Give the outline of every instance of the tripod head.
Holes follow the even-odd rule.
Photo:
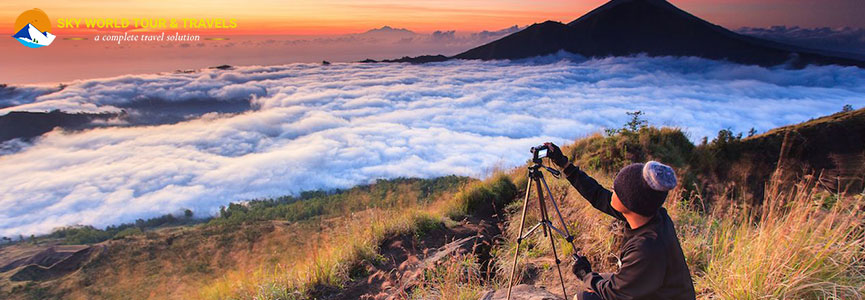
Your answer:
[[[554,177],[559,178],[561,173],[554,169],[547,166],[543,165],[543,158],[547,157],[549,149],[547,145],[541,145],[530,148],[530,151],[533,156],[532,161],[534,164],[528,168],[530,169],[529,174],[531,176],[542,176],[539,171],[541,168],[545,169],[553,175]]]
[[[536,164],[541,164],[542,162],[542,158],[547,157],[548,151],[549,149],[547,145],[541,145],[530,148],[530,151],[533,155],[532,161]]]

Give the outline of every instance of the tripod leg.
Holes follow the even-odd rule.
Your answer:
[[[517,244],[514,255],[512,267],[512,271],[510,277],[508,287],[507,299],[510,300],[511,298],[511,292],[516,271],[517,267],[517,262],[519,250],[521,244],[522,236],[523,231],[526,217],[527,207],[528,200],[531,193],[531,188],[532,182],[531,178],[527,181],[526,194],[524,200],[520,225],[517,242]],[[528,174],[531,176],[531,173]]]
[[[555,261],[563,293],[564,299],[568,299],[567,293],[564,282],[563,276],[561,270],[560,264],[561,262],[558,257],[556,248],[554,238],[552,234],[550,234],[550,240],[551,246]],[[543,222],[547,222],[551,223],[549,220],[546,209],[542,209],[541,212],[543,215]]]
[[[546,188],[548,194],[551,198],[551,202],[552,202],[563,230],[564,230],[566,235],[566,239],[572,247],[572,252],[575,256],[577,253],[577,248],[573,242],[574,238],[570,233],[567,225],[564,220],[560,211],[547,183],[543,177],[539,178],[543,182],[543,186]]]
[[[544,196],[543,191],[541,184],[541,180],[543,179],[543,174],[538,171],[537,177],[533,178],[536,185],[537,189],[539,205],[541,212],[541,217],[542,215],[541,222],[546,221],[546,208]],[[542,229],[543,229],[544,236],[551,234],[550,230],[545,224]]]

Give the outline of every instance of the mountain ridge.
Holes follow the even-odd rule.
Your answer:
[[[682,10],[665,0],[613,0],[566,24],[554,21],[536,23],[524,29],[494,41],[468,50],[446,59],[477,59],[484,60],[507,59],[519,59],[552,54],[562,50],[588,57],[627,56],[641,54],[652,56],[690,56],[718,60],[725,60],[743,64],[766,66],[786,65],[796,68],[802,68],[808,65],[838,65],[865,68],[865,61],[852,58],[835,56],[827,51],[817,50],[739,34],[723,27],[709,22]],[[427,61],[417,61],[403,58],[402,62],[422,63]]]

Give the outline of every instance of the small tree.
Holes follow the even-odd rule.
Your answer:
[[[842,112],[849,112],[853,111],[853,109],[852,105],[848,104],[847,104],[845,105],[844,105],[841,111]]]
[[[742,137],[742,133],[735,134],[732,130],[728,128],[729,129],[723,129],[718,132],[718,136],[714,139],[712,144],[723,145],[739,141]]]
[[[755,128],[752,127],[749,131],[748,133],[748,137],[752,137],[752,136],[756,135],[757,132]]]
[[[193,211],[189,210],[191,209],[186,209],[184,212],[184,216],[188,219],[193,217]]]
[[[621,133],[627,134],[631,133],[635,133],[644,128],[648,127],[648,121],[644,119],[645,114],[641,111],[636,111],[632,112],[627,112],[625,113],[632,118],[621,128],[610,128],[604,129],[604,135],[611,137]]]
[[[626,129],[633,131],[637,131],[647,126],[648,124],[647,120],[644,119],[644,113],[641,111],[636,111],[634,112],[626,112],[627,115],[631,116],[631,120],[626,124]]]

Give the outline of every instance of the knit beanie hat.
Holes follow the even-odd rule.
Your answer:
[[[625,167],[617,174],[613,184],[613,188],[618,197],[625,207],[634,212],[644,216],[653,216],[665,201],[668,191],[676,187],[677,183],[676,175],[671,167],[655,161],[650,161],[644,164],[642,163],[636,163]]]

